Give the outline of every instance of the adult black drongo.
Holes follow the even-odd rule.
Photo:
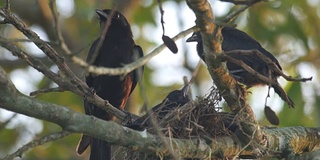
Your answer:
[[[97,8],[96,13],[98,14],[100,22],[100,37],[94,41],[89,51],[87,58],[87,62],[92,64],[92,65],[112,68],[119,67],[132,62],[136,59],[134,58],[143,56],[142,49],[134,43],[134,42],[130,25],[124,16],[120,12],[107,9],[101,10]],[[93,88],[97,95],[106,100],[111,104],[121,110],[123,110],[128,98],[134,89],[143,71],[143,67],[131,72],[124,76],[97,75],[89,74],[86,78],[86,82],[89,87]],[[78,154],[82,154],[90,144],[91,149],[90,160],[107,160],[111,159],[111,145],[102,140],[84,135],[83,135],[77,148]],[[107,121],[114,119],[114,116],[91,103],[85,101],[84,103],[85,113]],[[109,26],[105,35],[103,33],[108,24]],[[100,49],[98,44],[103,40]],[[110,24],[107,23],[109,19]]]
[[[244,32],[234,28],[228,27],[224,27],[221,31],[223,40],[222,43],[222,51],[243,50],[257,50],[259,51],[274,62],[281,71],[282,69],[277,59],[269,52],[262,47],[259,42],[258,42]],[[263,60],[258,56],[254,54],[249,55],[233,54],[227,54],[233,58],[242,61],[256,71],[264,76],[272,79],[276,83],[271,85],[274,89],[274,90],[290,107],[294,107],[294,103],[288,96],[277,81],[277,79],[280,75],[271,67],[270,67],[268,63]],[[227,67],[231,76],[236,80],[241,83],[245,84],[248,88],[253,86],[260,85],[267,85],[267,83],[256,77],[247,71],[243,68],[231,62],[227,62]],[[194,41],[198,42],[197,46],[197,50],[198,54],[203,61],[204,59],[202,37],[200,32],[195,32],[191,37],[187,39],[187,42],[194,42]]]

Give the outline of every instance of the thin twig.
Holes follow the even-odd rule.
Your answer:
[[[58,74],[56,74],[53,72],[44,64],[39,60],[31,56],[25,52],[20,48],[16,45],[7,41],[8,40],[1,36],[0,37],[0,45],[10,51],[13,55],[18,57],[26,62],[31,66],[42,73],[50,79],[56,83],[57,83],[61,80]]]
[[[227,16],[223,21],[224,23],[228,23],[232,21],[234,19],[241,13],[243,12],[250,7],[256,3],[251,3],[253,4],[249,4],[241,7]]]
[[[35,32],[28,28],[27,27],[22,21],[15,16],[9,11],[2,9],[0,9],[0,15],[2,16],[9,22],[17,29],[20,31],[27,37],[34,42],[34,44],[46,54],[57,66],[60,70],[66,77],[70,78],[72,82],[78,84],[85,83],[75,75],[68,66],[64,60],[64,58],[59,55],[53,48],[42,40]],[[79,89],[83,91],[89,90],[85,88],[77,88]],[[78,87],[84,86],[86,85],[78,85]]]
[[[68,55],[72,55],[71,51],[70,50],[66,44],[61,31],[59,20],[59,14],[56,7],[56,0],[51,0],[49,1],[49,5],[53,18],[53,27],[55,31],[56,37],[58,41],[58,44],[63,51]]]
[[[219,26],[225,26],[234,27],[234,25],[230,25],[229,23],[236,18],[239,14],[243,12],[250,7],[255,4],[261,1],[259,0],[258,0],[240,7],[241,8],[239,8],[228,15],[227,16],[224,20],[220,21],[213,20],[208,18],[208,20],[215,24]]]
[[[10,23],[14,26],[20,31],[27,37],[34,42],[34,44],[46,54],[57,66],[65,77],[62,78],[49,70],[48,70],[46,66],[41,66],[44,65],[29,55],[27,54],[20,54],[25,52],[15,45],[5,41],[5,39],[0,37],[0,42],[2,46],[11,45],[16,49],[12,49],[11,47],[4,47],[9,50],[14,54],[22,55],[23,59],[27,61],[32,66],[38,70],[43,73],[59,85],[59,87],[69,90],[81,96],[83,96],[86,100],[95,104],[99,107],[111,113],[120,119],[124,119],[126,115],[125,113],[116,108],[110,104],[106,103],[102,98],[97,95],[92,93],[90,89],[85,82],[75,75],[65,62],[64,58],[59,55],[51,46],[46,43],[41,39],[39,37],[35,32],[26,27],[26,26],[21,20],[16,17],[10,12],[6,10],[0,8],[0,15],[4,17]],[[33,62],[29,61],[33,59]],[[36,62],[37,64],[33,63]],[[39,64],[40,66],[36,65]]]
[[[163,143],[166,148],[168,149],[169,153],[172,157],[173,159],[177,160],[179,159],[173,150],[172,145],[170,145],[171,143],[170,144],[170,139],[168,141],[165,136],[162,132],[158,121],[156,118],[154,111],[150,110],[149,109],[147,114],[149,115],[150,122],[151,120],[151,125],[155,131],[156,135],[158,135],[160,139]],[[168,100],[167,97],[162,103],[160,107],[161,108],[165,106]],[[168,137],[170,138],[172,137]]]
[[[103,29],[96,47],[95,47],[91,60],[87,63],[92,64],[95,62],[95,61],[99,53],[101,47],[106,37],[106,33],[107,33],[109,28],[111,24],[111,22],[113,18],[112,18],[116,11],[115,8],[115,7],[114,5],[109,15],[107,15],[111,17],[107,19],[106,25],[101,25],[105,28],[100,28]]]
[[[5,9],[10,10],[10,0],[6,0]]]
[[[96,75],[124,75],[129,73],[137,68],[138,68],[144,65],[152,58],[157,55],[166,48],[165,44],[162,44],[151,52],[145,56],[136,60],[135,62],[128,64],[122,67],[114,68],[98,67],[90,65],[78,57],[73,55],[72,58],[73,62],[81,67],[86,68],[89,73],[92,73]],[[175,42],[176,41],[187,36],[189,34],[200,29],[194,26],[186,30],[181,32],[174,37],[172,38]],[[32,39],[33,42],[41,43],[45,42],[40,39]],[[56,60],[52,60],[56,63],[57,63]],[[65,67],[64,65],[60,67]],[[44,45],[47,46],[47,45],[48,44]],[[0,14],[1,16],[1,11]]]
[[[90,65],[89,67],[87,63],[83,63],[79,65],[82,67],[87,67],[89,73],[91,73],[99,75],[124,75],[129,73],[137,68],[138,68],[144,65],[152,58],[157,55],[166,48],[166,44],[162,44],[156,48],[148,54],[145,56],[136,60],[135,62],[128,64],[124,65],[123,67],[113,68],[98,67]],[[181,32],[174,37],[172,38],[175,42],[176,41],[187,36],[189,34],[196,30],[197,27],[193,27]]]
[[[83,97],[90,102],[94,103],[99,107],[104,110],[108,111],[114,115],[118,118],[122,120],[125,118],[126,114],[113,106],[110,104],[104,102],[106,101],[102,99],[102,98],[95,94],[92,94],[90,89],[85,83],[81,81],[76,81],[72,76],[68,79],[64,78],[66,77],[61,77],[57,74],[53,72],[45,65],[39,60],[38,59],[33,57],[26,53],[22,50],[16,45],[12,43],[6,41],[6,39],[0,36],[0,46],[1,46],[12,52],[13,55],[17,56],[28,63],[28,64],[42,73],[47,77],[56,83],[62,88],[66,90],[69,90]]]
[[[64,61],[64,58],[57,54],[56,51],[41,39],[31,30],[27,28],[25,24],[9,12],[7,12],[0,8],[0,15],[4,17],[19,30],[23,33],[41,49],[53,62],[57,64],[58,68],[69,78],[74,77],[73,80],[77,83],[75,84],[81,83],[81,80],[76,77]],[[87,72],[92,73],[96,75],[123,75],[127,74],[136,69],[144,65],[152,58],[157,55],[167,47],[163,44],[156,48],[150,53],[143,57],[138,59],[134,62],[126,65],[122,67],[114,68],[97,67],[90,65],[78,57],[72,55],[72,60],[77,64],[82,67],[87,69]],[[171,39],[176,41],[187,36],[189,34],[197,30],[197,27],[193,27],[181,32]],[[78,89],[85,90],[83,87]],[[81,87],[83,85],[77,85]]]
[[[257,50],[254,50],[253,53],[254,54],[258,56],[263,60],[268,63],[268,65],[272,67],[275,71],[288,81],[298,81],[302,82],[311,81],[313,77],[305,78],[294,78],[285,74],[271,59],[267,57],[263,54]]]
[[[254,138],[255,132],[258,130],[254,130],[252,135],[251,136],[249,135],[246,136],[250,137],[249,136],[251,137],[249,142],[244,146],[240,149],[240,151],[236,153],[236,155],[231,159],[234,160],[238,159],[239,155],[247,148],[251,145],[250,144],[254,143],[255,141],[255,136]]]
[[[112,68],[103,67],[99,67],[92,65],[90,65],[80,58],[76,56],[73,55],[72,58],[73,62],[81,67],[86,69],[86,71],[95,75],[123,75],[127,74],[140,67],[144,65],[152,58],[160,53],[166,48],[166,44],[162,44],[156,48],[148,54],[147,55],[142,57],[131,63],[127,64],[122,67]],[[199,30],[199,28],[195,26],[181,32],[171,39],[175,41],[185,37],[191,33]]]
[[[246,70],[254,75],[258,76],[259,78],[269,84],[273,84],[268,80],[266,79],[271,79],[259,74],[253,73],[257,71],[255,71],[250,67],[244,63],[245,64],[240,64],[239,60],[237,60],[229,56],[226,55],[228,54],[232,54],[251,55],[255,55],[259,57],[261,59],[268,64],[268,66],[272,67],[273,70],[284,78],[288,81],[299,81],[304,82],[312,80],[312,77],[306,78],[294,78],[285,74],[271,59],[267,57],[258,50],[231,50],[233,51],[228,51],[222,56],[228,60],[226,61],[229,61],[238,65],[242,67]],[[264,77],[261,77],[262,76]]]
[[[45,136],[38,140],[34,140],[28,143],[20,148],[15,152],[3,158],[3,160],[11,160],[17,157],[21,157],[23,153],[35,147],[51,141],[57,140],[69,135],[71,133],[67,131],[61,131],[61,132],[50,134],[46,136]]]
[[[225,54],[221,54],[221,57],[227,61],[228,62],[234,63],[235,64],[243,68],[248,72],[252,74],[252,75],[257,77],[261,80],[267,84],[271,85],[277,83],[275,82],[271,79],[270,78],[263,75],[256,71],[248,65],[241,60],[239,60]]]
[[[34,42],[29,39],[6,39],[7,41],[14,42],[28,42],[32,43]],[[57,45],[55,42],[45,41],[44,42],[51,45]]]
[[[162,5],[162,1],[161,0],[157,0],[159,9],[160,10],[161,18],[160,20],[163,32],[163,35],[165,35],[165,30],[164,23],[165,23],[163,18],[164,16],[164,11]]]
[[[66,91],[66,90],[60,87],[55,87],[57,88],[50,88],[42,89],[34,91],[29,94],[31,96],[37,96],[41,94],[52,92],[62,92]]]

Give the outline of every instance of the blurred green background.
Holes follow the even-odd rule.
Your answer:
[[[237,28],[246,32],[261,43],[264,47],[276,56],[279,60],[286,73],[294,77],[308,77],[313,76],[312,82],[302,83],[287,82],[282,78],[278,79],[285,89],[296,104],[296,109],[289,109],[287,105],[283,103],[279,97],[271,92],[271,97],[268,101],[268,105],[277,112],[280,119],[280,127],[289,126],[297,126],[318,127],[319,125],[320,88],[319,84],[320,50],[319,46],[320,42],[320,0],[314,0],[296,1],[288,0],[265,2],[257,4],[240,15],[233,23],[237,24]],[[119,0],[115,1],[99,0],[57,0],[57,6],[60,16],[59,20],[62,32],[67,44],[74,54],[84,59],[93,40],[98,37],[98,20],[94,10],[98,8],[111,8],[115,3],[117,9],[125,15],[131,24],[135,41],[143,48],[145,55],[161,44],[162,34],[158,7],[156,1],[148,0]],[[148,99],[148,106],[153,106],[158,103],[172,90],[181,88],[183,84],[182,78],[184,75],[190,78],[199,60],[195,51],[195,44],[186,44],[185,39],[177,42],[179,49],[178,54],[174,55],[167,49],[150,61],[146,66],[142,84]],[[4,127],[0,129],[0,158],[14,151],[31,140],[51,133],[61,131],[60,126],[21,115],[17,115]],[[46,41],[57,42],[52,22],[52,17],[47,0],[11,0],[11,8],[13,13],[20,18]],[[9,74],[17,88],[26,95],[35,90],[56,86],[54,83],[32,68],[28,67],[23,61],[19,60],[4,49],[0,47],[0,64]],[[75,149],[81,134],[73,134],[62,139],[39,146],[24,154],[22,159],[56,159],[87,159],[88,151],[82,156],[77,156]],[[164,18],[166,30],[166,35],[172,37],[181,31],[193,26],[195,17],[184,1],[179,0],[173,1],[166,0],[162,2],[165,12]],[[70,92],[63,93],[51,93],[38,96],[38,99],[66,106],[83,113],[82,98]],[[263,114],[264,99],[267,94],[267,87],[259,87],[250,90],[250,103],[262,125],[269,125]],[[212,82],[204,64],[202,63],[200,70],[192,86],[193,96],[203,96],[209,92]],[[236,8],[233,4],[217,1],[210,1],[217,19],[221,19]],[[18,43],[25,51],[43,60],[53,71],[57,71],[57,67],[50,62],[40,50],[30,43]],[[141,87],[137,87],[134,93],[130,98],[127,109],[138,114],[145,101],[141,97]],[[10,25],[0,25],[0,34],[11,39],[17,38],[21,39],[26,38]],[[13,113],[0,109],[0,124],[4,122],[11,117]],[[83,74],[83,70],[70,62],[70,66],[80,78]],[[4,1],[0,1],[0,6],[4,7]]]

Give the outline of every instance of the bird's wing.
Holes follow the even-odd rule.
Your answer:
[[[140,67],[133,71],[133,78],[132,85],[131,89],[130,94],[132,93],[135,87],[138,82],[142,77],[143,72],[144,70],[144,66]],[[143,52],[142,48],[138,45],[135,45],[133,48],[133,56],[132,54],[133,61],[134,61],[139,58],[143,57]]]

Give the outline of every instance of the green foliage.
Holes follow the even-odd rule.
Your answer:
[[[0,152],[1,150],[0,154],[8,153],[13,146],[14,148],[14,144],[16,144],[17,140],[17,138],[19,134],[17,129],[2,129],[0,133],[0,137],[3,137],[3,138],[1,138],[0,145]],[[5,136],[7,138],[4,138]]]
[[[246,20],[244,28],[239,28],[245,31],[260,42],[279,58],[281,64],[285,70],[293,75],[299,75],[297,67],[303,62],[307,61],[310,66],[314,68],[319,68],[319,62],[320,56],[319,51],[320,37],[319,4],[315,5],[311,5],[306,1],[302,0],[298,1],[286,0],[278,1],[262,2],[250,8],[245,14],[241,14],[235,22],[240,24],[240,20]],[[111,2],[105,3],[89,0],[85,1],[74,1],[75,5],[75,13],[70,17],[66,19],[61,19],[60,23],[67,34],[65,34],[67,43],[73,52],[84,59],[92,42],[98,35],[98,24],[94,12],[95,8],[101,8],[112,7]],[[315,89],[315,93],[312,97],[315,101],[310,112],[306,112],[304,108],[305,102],[302,92],[305,83],[293,82],[284,87],[297,106],[295,109],[289,109],[285,103],[278,115],[280,119],[280,126],[319,126],[320,122],[319,118],[320,112],[319,108],[320,104],[319,92]],[[86,159],[76,155],[75,148],[81,134],[73,134],[60,140],[48,143],[37,147],[23,156],[23,159],[57,159]],[[151,81],[152,75],[157,70],[147,65],[145,69],[143,84],[150,106],[156,105],[172,90],[181,88],[181,84],[170,85],[159,87]],[[137,26],[140,32],[144,32],[143,27],[147,24],[155,27],[160,20],[155,18],[155,11],[159,11],[155,0],[148,6],[142,6],[132,3],[132,6],[127,6],[127,10],[132,10],[130,21]],[[35,98],[45,101],[65,106],[73,109],[79,112],[83,112],[82,98],[70,92],[64,92],[62,93],[50,93],[41,95]],[[6,128],[0,131],[0,137],[7,137],[5,138],[0,138],[0,157],[8,153],[17,141],[23,138],[22,130],[14,129],[10,129]],[[208,82],[208,75],[206,67],[202,66],[194,82],[193,87],[196,94],[208,92],[210,85],[206,88],[201,86],[204,82]],[[290,40],[301,41],[302,47],[307,52],[299,55],[296,50],[287,51],[282,47],[289,46],[291,42],[278,40],[282,37],[289,35]],[[43,121],[43,131],[34,137],[38,138],[51,133],[61,131],[60,127],[54,124]],[[148,40],[140,34],[135,41],[144,48],[145,54],[147,54],[146,48],[153,48],[158,45],[153,41]],[[145,102],[141,97],[141,91],[140,88],[135,91],[130,100],[130,105],[134,106],[141,106]],[[39,89],[51,87],[53,83],[44,77],[40,82],[34,82]],[[12,66],[2,66],[10,72],[19,69]],[[307,82],[315,88],[319,88],[317,83],[320,79],[314,79],[315,83]],[[82,75],[82,69],[78,67],[73,67],[74,71]],[[193,21],[195,20],[182,16],[183,21]],[[28,25],[41,25],[29,21]],[[316,77],[320,74],[317,69],[316,75],[309,75]],[[0,5],[3,6],[4,1],[0,1]],[[195,53],[194,47],[190,52]],[[29,15],[35,18],[38,17],[34,15]],[[0,28],[2,34],[4,28]],[[176,67],[185,67],[181,65]],[[169,17],[174,15],[166,15]],[[170,30],[169,26],[166,30]],[[0,55],[2,60],[2,52]]]
[[[293,99],[297,107],[293,108],[295,109],[290,108],[286,105],[285,104],[282,110],[278,115],[280,117],[281,121],[280,126],[314,126],[316,125],[312,119],[311,120],[310,115],[306,115],[304,111],[304,107],[305,103],[303,99],[300,97],[302,97],[301,88],[301,84],[299,83],[293,83],[287,91],[288,95]]]

